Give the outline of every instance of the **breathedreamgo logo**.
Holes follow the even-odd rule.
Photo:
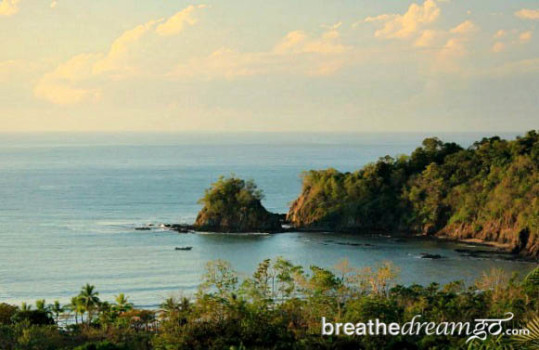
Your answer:
[[[497,336],[503,333],[508,336],[517,335],[529,335],[529,330],[525,329],[504,329],[503,323],[512,320],[515,314],[509,312],[505,316],[505,318],[497,319],[476,319],[472,322],[420,322],[421,315],[416,315],[409,321],[403,324],[381,322],[379,319],[371,320],[365,323],[361,322],[357,323],[336,323],[326,322],[326,318],[322,316],[322,335],[335,335],[362,336],[369,335],[373,336],[382,335],[390,335],[394,336],[399,335],[438,335],[467,336],[466,344],[475,339],[485,340],[489,336]]]

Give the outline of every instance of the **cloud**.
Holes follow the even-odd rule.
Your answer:
[[[124,32],[114,40],[106,53],[94,53],[78,55],[61,64],[54,70],[46,74],[39,80],[34,89],[34,94],[39,98],[57,104],[64,105],[80,103],[86,101],[96,101],[101,98],[102,92],[98,86],[105,81],[124,79],[142,74],[148,67],[141,65],[138,61],[142,55],[141,42],[144,38],[153,39],[177,34],[183,30],[186,25],[193,25],[197,22],[192,16],[194,10],[206,7],[204,4],[196,6],[189,6],[173,15],[167,20],[163,19],[151,20]]]
[[[379,22],[383,23],[382,28],[375,31],[375,37],[379,38],[388,39],[399,38],[397,39],[408,38],[416,34],[425,26],[436,21],[440,14],[440,10],[434,0],[427,0],[421,5],[414,3],[410,5],[406,13],[402,14],[384,14],[373,17],[368,17],[363,21],[368,22]]]
[[[502,30],[498,30],[493,36],[494,39],[499,39],[504,37],[508,34],[507,33],[506,31],[501,29]]]
[[[463,40],[456,38],[450,38],[446,43],[442,49],[442,55],[457,56],[462,56],[467,53],[467,51]]]
[[[348,48],[339,42],[340,34],[338,30],[340,23],[338,23],[322,34],[321,38],[311,39],[302,31],[297,31],[289,32],[273,49],[274,53],[278,53],[282,54],[289,53],[293,53],[297,54],[304,53],[313,53],[332,54],[345,52]]]
[[[430,66],[431,72],[455,72],[460,71],[464,68],[462,59],[468,54],[469,47],[475,33],[479,31],[478,26],[470,20],[466,20],[451,28],[445,29],[437,28],[434,23],[438,20],[442,12],[434,0],[425,0],[422,4],[412,3],[404,14],[384,14],[373,17],[368,17],[363,21],[367,23],[375,22],[382,23],[381,27],[375,31],[375,37],[386,39],[405,39],[410,40],[415,48],[421,49]],[[394,48],[400,50],[403,48]]]
[[[181,32],[186,25],[193,25],[197,23],[197,19],[192,16],[193,12],[197,9],[207,8],[207,5],[191,5],[186,8],[172,16],[165,22],[159,25],[156,29],[156,34],[163,36],[175,35]]]
[[[530,41],[532,37],[533,33],[531,30],[529,31],[527,31],[520,33],[518,38],[520,43],[526,43]]]
[[[222,48],[212,52],[209,56],[194,58],[186,62],[181,62],[167,76],[171,79],[178,79],[193,78],[206,80],[219,79],[232,79],[251,76],[275,74],[294,74],[310,76],[325,76],[330,75],[341,69],[346,62],[346,57],[352,48],[340,44],[340,35],[337,29],[339,25],[331,27],[319,37],[313,38],[303,31],[294,31],[287,33],[270,51],[252,52],[242,52],[227,48]]]
[[[439,34],[437,31],[433,30],[424,30],[418,39],[415,41],[414,46],[419,47],[429,47],[433,45],[437,40]]]
[[[505,50],[506,46],[503,42],[495,42],[492,47],[492,51],[495,53],[497,53],[501,52]]]
[[[101,97],[101,92],[98,88],[85,87],[81,87],[80,83],[92,76],[91,63],[95,61],[97,55],[91,54],[82,54],[74,57],[66,62],[59,65],[55,70],[44,75],[38,82],[34,89],[34,94],[39,98],[61,105],[65,105],[79,103],[83,101],[91,100],[96,101]]]
[[[154,27],[161,20],[151,20],[151,21],[124,32],[113,42],[107,55],[95,63],[93,67],[93,74],[99,74],[107,72],[112,72],[116,74],[127,74],[135,68],[129,66],[129,62],[127,61],[130,51],[144,35],[153,29]]]
[[[465,43],[469,40],[470,36],[478,30],[478,28],[471,20],[467,20],[448,30],[435,30],[429,29],[423,30],[420,36],[414,41],[414,46],[420,48],[440,48],[439,53],[440,55],[453,56],[461,56],[466,52]]]
[[[450,33],[463,35],[472,33],[478,30],[477,26],[471,21],[470,20],[466,20],[450,30]]]
[[[509,40],[509,38],[504,42],[501,40],[509,34],[504,30],[500,30],[492,37],[497,40],[492,47],[492,52],[499,53],[506,50],[508,46],[512,46],[516,44],[524,44],[528,42],[532,39],[533,33],[531,30],[527,31],[524,31],[519,34],[516,30],[513,30],[510,36],[514,39]]]
[[[113,41],[108,51],[78,55],[61,64],[52,71],[44,75],[33,88],[35,96],[55,104],[64,105],[99,101],[104,94],[104,90],[115,81],[139,78],[175,80],[195,79],[199,80],[222,79],[231,79],[250,76],[276,74],[296,74],[308,76],[327,76],[336,72],[352,59],[348,54],[351,48],[342,44],[339,30],[341,23],[324,26],[325,30],[317,37],[300,30],[290,32],[266,51],[254,52],[244,52],[227,48],[217,49],[207,56],[178,59],[174,60],[173,55],[167,58],[169,63],[157,61],[157,54],[147,55],[148,47],[162,46],[163,41],[187,27],[197,23],[193,18],[193,11],[205,6],[190,6],[167,19],[152,20],[124,32]]]
[[[0,3],[0,16],[4,16],[6,17],[11,16],[17,13],[19,9],[18,6],[19,0],[2,0]]]
[[[478,31],[478,27],[470,20],[467,20],[450,29],[448,33],[449,37],[446,42],[443,46],[439,53],[439,58],[441,61],[445,61],[459,57],[465,56],[468,52],[467,45],[471,39],[473,34]],[[450,65],[455,65],[455,62],[451,62]]]
[[[522,9],[514,13],[518,18],[529,20],[539,20],[539,9]]]

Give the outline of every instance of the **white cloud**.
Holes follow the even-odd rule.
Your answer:
[[[456,38],[450,38],[446,43],[442,49],[442,54],[452,56],[463,56],[467,51],[463,40]]]
[[[341,44],[337,25],[332,27],[317,38],[312,38],[303,31],[291,31],[269,51],[255,52],[241,52],[227,48],[218,49],[206,57],[198,57],[178,64],[168,76],[172,79],[196,78],[209,80],[214,79],[233,79],[241,77],[285,73],[312,76],[326,76],[334,73],[343,67],[350,58],[347,54],[352,49]]]
[[[78,55],[61,64],[54,70],[44,75],[34,87],[34,93],[37,97],[59,105],[65,105],[96,101],[101,99],[103,92],[111,82],[138,77],[150,77],[154,79],[197,79],[201,80],[218,79],[231,79],[248,76],[285,73],[312,76],[330,75],[339,70],[352,57],[346,56],[351,48],[342,44],[339,30],[341,23],[323,27],[327,29],[318,36],[312,36],[302,31],[292,31],[267,51],[255,52],[243,52],[226,48],[219,49],[204,57],[194,57],[190,59],[177,59],[173,65],[167,64],[155,68],[156,59],[148,59],[146,51],[148,44],[156,44],[181,30],[187,25],[193,25],[197,22],[192,17],[193,11],[204,6],[190,6],[167,19],[152,20],[124,32],[114,40],[107,52]]]
[[[129,62],[127,60],[132,49],[143,36],[154,28],[154,26],[161,20],[153,20],[126,31],[113,42],[107,55],[94,64],[93,69],[94,74],[99,74],[107,72],[112,72],[117,75],[120,74],[126,74],[135,69],[129,66]]]
[[[379,22],[383,23],[382,28],[375,31],[375,37],[387,39],[398,38],[408,38],[416,34],[425,26],[436,21],[440,14],[440,10],[434,0],[427,0],[421,5],[414,3],[410,5],[406,13],[402,14],[383,14],[378,16],[365,18],[365,22]]]
[[[339,25],[328,28],[330,29],[324,32],[320,38],[311,39],[302,31],[294,31],[289,33],[274,47],[273,51],[276,53],[293,53],[297,54],[302,53],[316,53],[329,54],[342,53],[348,49],[339,42],[340,34],[338,30]]]
[[[516,12],[515,11],[515,16],[516,16],[522,19],[533,20],[539,20],[539,9],[522,9]]]
[[[38,82],[34,89],[34,94],[39,98],[61,105],[65,105],[79,103],[83,101],[91,100],[96,101],[101,97],[101,92],[98,88],[86,87],[81,87],[80,83],[92,76],[91,63],[95,61],[97,55],[91,54],[82,54],[74,57],[66,62],[59,65],[55,70],[44,75]]]
[[[203,4],[197,6],[190,6],[172,16],[167,20],[161,19],[149,21],[124,32],[112,43],[108,52],[78,55],[61,64],[54,70],[44,75],[35,86],[34,92],[37,97],[61,105],[74,104],[86,101],[96,101],[101,98],[102,92],[98,87],[97,80],[117,79],[124,79],[142,74],[149,67],[141,66],[137,60],[141,55],[140,43],[144,37],[155,38],[177,34],[187,25],[193,25],[197,22],[192,16],[194,10],[207,7]]]
[[[450,33],[463,35],[468,34],[475,32],[478,28],[477,27],[472,21],[468,20],[466,20],[450,30]]]
[[[437,41],[437,40],[440,35],[440,33],[434,30],[424,30],[417,40],[415,41],[414,46],[419,47],[430,47],[434,45]]]
[[[19,9],[18,6],[19,0],[2,0],[0,3],[0,16],[4,16],[6,17],[11,16],[17,13]]]
[[[191,5],[186,8],[172,16],[163,23],[159,25],[156,29],[156,34],[164,36],[175,35],[179,33],[184,29],[185,25],[193,25],[197,23],[197,19],[192,16],[193,12],[197,9],[207,8],[207,5]]]
[[[522,43],[526,43],[530,41],[532,37],[533,33],[531,30],[530,31],[526,31],[519,34],[519,42]]]
[[[464,56],[468,53],[467,45],[471,38],[474,33],[478,31],[478,27],[470,20],[466,20],[448,31],[450,36],[441,50],[439,54],[440,59],[444,60],[451,59]]]

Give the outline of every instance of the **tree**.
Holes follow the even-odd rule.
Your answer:
[[[27,302],[22,302],[21,305],[20,310],[23,311],[30,311],[32,309],[31,305],[26,303]]]
[[[70,303],[67,307],[74,313],[75,319],[75,323],[78,324],[78,315],[83,313],[84,311],[83,305],[82,305],[79,297],[77,296],[76,296],[71,298]]]
[[[206,189],[204,195],[199,201],[203,206],[197,216],[194,226],[200,230],[208,230],[220,232],[243,232],[276,231],[281,229],[279,216],[268,212],[263,206],[261,202],[263,195],[261,190],[257,188],[256,184],[251,180],[246,181],[233,176],[229,178],[220,177],[216,182],[212,183],[210,188]]]
[[[0,303],[0,326],[3,325],[11,324],[11,319],[16,312],[17,312],[18,308],[15,306],[4,303]]]
[[[40,311],[48,311],[48,308],[46,304],[46,300],[44,299],[38,299],[40,300],[36,300],[35,305],[36,305],[36,309]]]
[[[236,273],[232,269],[230,263],[219,259],[214,261],[209,261],[206,265],[206,272],[204,276],[204,280],[200,287],[202,292],[207,291],[216,291],[217,296],[224,298],[230,298],[236,291],[238,280]]]
[[[93,316],[95,310],[98,306],[100,302],[98,295],[100,294],[95,290],[95,286],[88,284],[82,287],[81,291],[78,297],[81,305],[84,307],[84,311],[88,313],[87,320],[88,326],[92,322]]]
[[[128,301],[128,297],[125,296],[124,293],[120,293],[119,295],[115,296],[115,305],[113,306],[113,310],[120,313],[128,311],[133,309],[133,305],[132,303]]]
[[[63,308],[62,306],[58,300],[55,300],[53,304],[49,305],[49,310],[53,313],[55,320],[55,321],[58,325],[59,319],[59,317],[65,310],[64,306]]]

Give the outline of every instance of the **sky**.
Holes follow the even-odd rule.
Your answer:
[[[383,132],[524,131],[539,127],[539,0],[375,0],[315,0],[273,1],[239,0],[198,2],[177,0],[0,0],[0,132],[95,131],[200,131],[223,132],[265,131],[290,132]]]

